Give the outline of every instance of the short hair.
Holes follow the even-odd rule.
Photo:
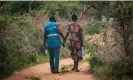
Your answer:
[[[49,21],[55,22],[55,17],[53,15],[49,17]]]
[[[77,21],[77,15],[73,14],[72,17],[72,21]]]

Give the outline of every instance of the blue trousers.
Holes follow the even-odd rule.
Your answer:
[[[57,48],[48,48],[50,58],[49,62],[50,60],[50,64],[51,72],[58,71],[59,67],[59,61],[60,51],[60,47],[55,47]]]

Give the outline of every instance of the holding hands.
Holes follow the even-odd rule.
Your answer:
[[[64,37],[63,40],[63,45],[61,46],[65,47],[66,37]]]

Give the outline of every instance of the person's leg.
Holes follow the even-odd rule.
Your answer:
[[[50,63],[51,72],[54,73],[55,66],[54,65],[54,49],[53,48],[49,48],[48,51],[49,51],[50,61],[49,59]]]
[[[76,69],[76,65],[75,67],[76,63],[73,59],[74,63],[74,65],[72,69],[70,69],[74,71]]]
[[[58,74],[59,65],[59,61],[60,53],[60,47],[56,48],[54,50],[55,64],[55,70]]]
[[[75,65],[74,54],[73,47],[71,47],[71,55],[73,62],[73,67],[74,68],[70,69],[74,71],[75,69]]]
[[[78,68],[79,58],[77,58],[77,61],[75,63],[75,72],[79,72]]]

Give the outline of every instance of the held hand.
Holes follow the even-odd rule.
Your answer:
[[[46,47],[45,43],[44,46],[43,44],[44,48]]]
[[[45,43],[44,45],[44,49],[47,49],[47,47]]]
[[[65,47],[65,46],[64,42],[62,46]]]
[[[63,42],[63,47],[65,47],[65,41],[66,41],[64,37]]]

